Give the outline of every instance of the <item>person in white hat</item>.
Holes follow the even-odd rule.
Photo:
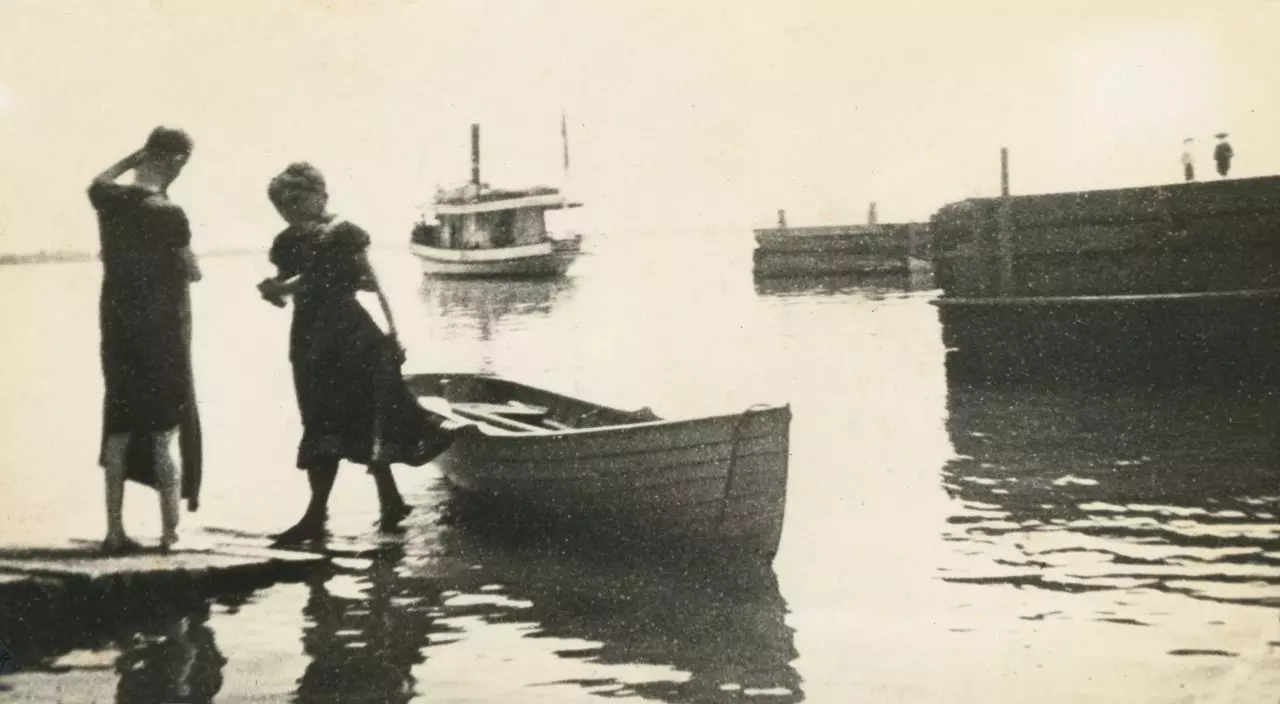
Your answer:
[[[1190,182],[1195,180],[1194,160],[1192,152],[1194,141],[1191,137],[1183,140],[1183,151],[1181,157],[1183,167],[1185,181]]]

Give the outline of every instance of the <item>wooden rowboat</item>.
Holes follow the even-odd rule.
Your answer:
[[[471,498],[559,517],[588,527],[595,537],[617,536],[626,542],[667,543],[675,541],[739,556],[747,554],[772,560],[780,542],[787,490],[790,406],[759,406],[738,414],[665,421],[646,409],[625,412],[492,376],[467,374],[407,376],[408,384],[427,408],[475,423],[475,431],[462,434],[452,447],[435,460],[449,482]]]

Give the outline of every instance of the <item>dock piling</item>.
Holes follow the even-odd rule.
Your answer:
[[[1009,164],[1009,155],[1007,147],[1001,147],[1001,194],[1004,198],[1010,195]]]

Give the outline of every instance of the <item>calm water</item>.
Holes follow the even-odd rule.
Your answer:
[[[1279,637],[1280,573],[1276,423],[1280,400],[1262,394],[948,388],[936,314],[919,282],[895,281],[860,288],[848,282],[756,288],[750,277],[750,239],[667,235],[639,241],[598,240],[566,281],[551,283],[425,282],[408,253],[391,250],[376,255],[410,354],[408,369],[495,372],[616,406],[649,406],[669,417],[739,408],[759,402],[790,401],[794,412],[788,516],[775,573],[756,579],[709,579],[637,566],[604,566],[534,548],[517,548],[443,522],[447,493],[433,469],[398,471],[402,487],[417,507],[406,536],[370,559],[349,559],[309,581],[106,619],[76,632],[51,634],[43,652],[5,683],[35,701],[278,700],[317,701],[592,701],[611,696],[663,701],[1176,702],[1234,693],[1221,701],[1274,701],[1274,692],[1253,683]],[[0,268],[0,324],[8,333],[0,388],[6,468],[0,483],[4,542],[33,544],[101,532],[100,471],[94,466],[100,394],[96,353],[97,265],[69,264]],[[287,526],[306,502],[305,477],[291,467],[298,430],[286,358],[287,314],[259,301],[252,285],[269,270],[261,258],[215,258],[196,290],[196,365],[208,451],[203,507],[185,525],[265,532]],[[371,541],[377,501],[370,481],[354,468],[341,475],[332,506],[335,534]],[[142,538],[159,534],[154,495],[131,488],[126,518]]]

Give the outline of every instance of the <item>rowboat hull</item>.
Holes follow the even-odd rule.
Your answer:
[[[514,400],[548,409],[549,416],[566,428],[532,433],[480,424],[477,432],[464,434],[436,462],[452,485],[476,498],[515,506],[589,527],[595,536],[647,542],[690,542],[737,554],[742,552],[769,559],[777,552],[782,532],[788,474],[790,407],[763,407],[738,414],[675,421],[658,419],[651,414],[610,409],[494,377],[423,375],[408,378],[418,396],[441,396],[453,404]]]
[[[485,249],[447,249],[430,247],[416,243],[411,245],[411,251],[419,260],[425,274],[435,276],[460,277],[552,277],[566,274],[580,252],[576,246],[562,245],[553,240],[527,245]]]

